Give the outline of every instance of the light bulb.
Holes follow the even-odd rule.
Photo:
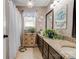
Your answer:
[[[30,0],[27,4],[28,7],[31,8],[33,7],[33,2],[31,1]]]

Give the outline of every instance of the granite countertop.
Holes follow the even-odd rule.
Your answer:
[[[73,59],[71,58],[76,59],[76,50],[74,56],[71,54],[66,53],[66,50],[63,50],[62,47],[64,46],[69,47],[76,48],[76,44],[70,41],[64,40],[59,40],[55,39],[55,40],[47,38],[39,34],[37,34],[45,40],[43,41],[45,41],[54,49],[63,57],[65,58],[63,59]],[[67,52],[73,53],[73,51],[69,51]]]

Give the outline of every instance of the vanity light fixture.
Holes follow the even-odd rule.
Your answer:
[[[61,1],[56,1],[59,3]]]
[[[50,5],[50,9],[55,8],[53,7],[57,6],[55,5],[61,1],[57,0],[55,1],[51,4]]]
[[[54,8],[53,7],[53,4],[50,4],[50,9]]]
[[[27,4],[28,8],[32,8],[34,5],[33,6],[33,1],[31,0],[29,0]]]

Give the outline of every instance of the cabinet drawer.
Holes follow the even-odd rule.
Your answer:
[[[48,50],[48,45],[44,40],[44,49]]]
[[[43,39],[39,39],[39,45],[42,46],[43,44]]]

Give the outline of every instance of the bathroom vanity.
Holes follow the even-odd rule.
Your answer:
[[[76,59],[75,57],[75,53],[76,51],[75,51],[75,43],[72,43],[73,42],[67,41],[67,40],[53,40],[53,39],[49,39],[49,38],[44,37],[43,36],[39,34],[37,35],[37,43],[40,50],[44,59],[73,59],[73,58]],[[63,47],[69,47],[73,49],[70,49],[70,51],[68,49],[65,49],[64,51]],[[67,51],[69,52],[67,53]],[[74,55],[72,56],[72,54]],[[73,51],[74,48],[74,51]],[[69,54],[68,54],[69,53]]]
[[[36,36],[38,36],[38,40],[37,43],[40,50],[44,59],[63,59],[63,57],[50,46],[44,39],[45,38],[43,38],[38,35]]]
[[[34,47],[38,46],[39,49],[42,55],[43,59],[76,59],[76,44],[70,41],[66,40],[52,39],[45,37],[40,34],[32,33],[24,33],[22,44],[23,46],[28,48],[29,47]]]

